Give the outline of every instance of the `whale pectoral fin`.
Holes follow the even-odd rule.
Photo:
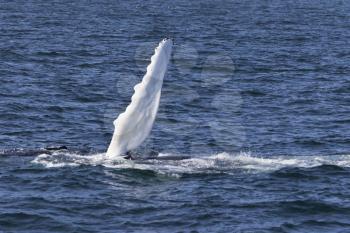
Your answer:
[[[129,104],[124,112],[120,114],[114,122],[115,127],[113,136],[106,153],[107,157],[113,158],[124,155],[128,151],[135,149],[147,138],[151,131],[155,120],[159,105],[163,81],[171,55],[172,45],[171,39],[164,39],[159,44],[155,51],[154,55],[151,58],[151,63],[147,66],[146,73],[143,77],[141,82],[134,86],[134,93]],[[130,159],[133,157],[127,155],[125,159]]]

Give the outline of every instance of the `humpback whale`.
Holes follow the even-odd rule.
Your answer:
[[[171,56],[172,46],[173,44],[172,39],[164,38],[156,48],[154,54],[151,58],[151,62],[141,82],[134,86],[134,91],[135,91],[131,99],[131,103],[126,108],[125,112],[121,113],[113,123],[115,128],[110,144],[106,153],[107,158],[117,158],[126,155],[125,159],[132,159],[130,151],[140,146],[150,133],[158,110],[164,76]]]
[[[172,39],[164,38],[156,48],[154,54],[151,58],[151,62],[141,82],[134,86],[134,93],[129,104],[126,109],[125,112],[121,113],[113,123],[115,128],[110,144],[106,153],[107,158],[113,159],[116,158],[135,159],[134,158],[130,151],[140,146],[150,133],[154,123],[158,109],[163,81],[171,55],[172,47],[173,43]],[[65,146],[52,146],[36,150],[18,150],[6,151],[0,154],[2,156],[14,155],[23,156],[35,156],[43,153],[48,154],[53,154],[57,151],[66,151],[69,149]],[[145,158],[136,158],[139,160],[147,160],[151,159],[164,160],[181,160],[191,158],[187,156],[178,156],[174,155],[168,156],[158,156],[158,153],[153,152]]]
[[[106,157],[110,159],[119,158],[134,159],[130,151],[137,148],[149,135],[154,123],[158,109],[163,81],[171,55],[173,43],[172,39],[164,38],[156,48],[154,54],[151,58],[151,63],[148,65],[146,73],[141,82],[134,86],[134,93],[129,104],[126,109],[125,112],[121,113],[113,123],[115,128],[110,144],[106,153]],[[38,155],[42,153],[52,154],[56,151],[64,151],[69,149],[64,146],[57,146],[55,147],[49,147],[37,150],[33,150],[21,151],[22,150],[9,151],[0,155],[10,155],[29,156]],[[140,160],[148,159],[167,160],[176,160],[190,158],[186,156],[157,156],[159,155],[154,153],[145,158],[137,158]]]

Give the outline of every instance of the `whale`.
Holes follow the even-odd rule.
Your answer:
[[[163,80],[166,73],[172,50],[173,40],[169,38],[164,38],[155,49],[154,54],[151,58],[151,62],[146,69],[146,73],[143,77],[140,83],[134,86],[134,94],[132,95],[130,104],[125,108],[127,109],[114,120],[114,132],[106,154],[107,158],[119,158],[134,159],[130,152],[140,146],[149,135],[152,129],[157,113],[159,105]]]
[[[154,151],[145,155],[139,156],[131,151],[140,146],[149,135],[152,129],[158,111],[163,81],[171,56],[173,40],[169,38],[165,38],[157,46],[151,59],[151,63],[147,66],[146,73],[143,77],[140,83],[134,86],[134,93],[131,98],[131,101],[124,112],[120,113],[118,117],[114,121],[114,132],[110,143],[106,153],[106,158],[111,159],[150,160],[178,160],[189,159],[189,156],[177,155],[158,156],[159,153]],[[53,154],[58,151],[63,152],[70,152],[66,146],[51,146],[34,150],[11,150],[0,153],[1,156],[34,156],[42,154]]]

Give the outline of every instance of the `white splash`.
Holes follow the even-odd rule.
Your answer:
[[[109,159],[104,153],[92,155],[81,155],[74,153],[60,152],[56,152],[50,155],[48,154],[41,154],[34,159],[32,163],[41,165],[48,168],[57,167],[88,165],[95,166],[101,166],[116,169],[129,169],[150,170],[163,175],[180,176],[183,174],[208,173],[220,173],[235,174],[239,172],[257,173],[264,172],[271,172],[288,167],[302,167],[306,168],[324,165],[333,165],[341,167],[350,167],[350,155],[307,156],[269,156],[261,157],[252,155],[249,153],[230,154],[226,152],[207,156],[193,157],[189,159],[179,160],[137,160],[133,161],[120,158]],[[175,156],[171,154],[160,154],[159,157]]]
[[[120,114],[114,122],[115,130],[110,144],[106,154],[110,158],[115,158],[122,155],[128,151],[136,148],[146,139],[150,132],[157,114],[163,81],[164,76],[166,72],[168,63],[171,55],[172,45],[172,39],[163,39],[155,50],[155,54],[151,58],[151,64],[147,67],[147,71],[141,82],[134,87],[135,92],[130,103],[124,112]]]

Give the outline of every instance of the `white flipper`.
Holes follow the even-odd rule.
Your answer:
[[[131,98],[131,102],[123,113],[122,112],[114,122],[115,130],[106,155],[111,158],[120,156],[133,149],[137,148],[148,136],[152,128],[158,109],[160,99],[163,80],[171,54],[172,46],[172,39],[163,39],[155,50],[155,54],[151,58],[151,64],[147,67],[147,71],[141,82],[134,87],[135,92]]]

